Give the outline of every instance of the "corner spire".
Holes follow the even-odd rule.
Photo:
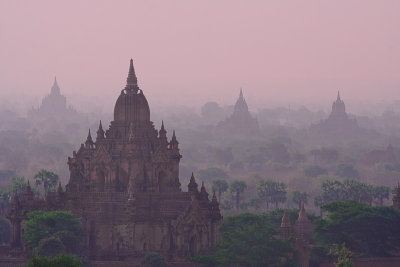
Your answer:
[[[86,142],[85,143],[85,148],[92,148],[93,146],[93,141],[91,136],[90,127],[89,130]]]
[[[130,66],[128,75],[127,80],[127,88],[136,87],[137,87],[137,79],[134,68],[133,63],[133,59],[131,59],[130,62]]]
[[[198,193],[198,186],[195,180],[195,178],[193,172],[192,173],[189,184],[188,185],[188,191],[192,193]]]
[[[103,129],[101,120],[100,119],[99,127],[97,131],[97,134],[96,141],[102,139],[104,139],[104,131]]]

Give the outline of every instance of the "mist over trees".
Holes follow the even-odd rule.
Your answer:
[[[380,250],[359,246],[364,240],[357,240],[355,244],[348,244],[347,237],[331,236],[329,232],[339,228],[348,231],[344,228],[345,219],[340,212],[351,212],[356,216],[380,216],[384,206],[391,205],[393,190],[400,176],[400,140],[397,136],[400,130],[388,122],[400,120],[400,109],[373,117],[356,117],[360,127],[367,129],[352,136],[331,137],[322,135],[314,138],[309,131],[329,115],[324,111],[314,112],[302,106],[298,109],[280,108],[273,109],[265,107],[256,113],[249,113],[257,120],[259,127],[257,132],[240,129],[222,130],[220,124],[232,115],[234,107],[221,105],[211,100],[197,111],[192,108],[183,107],[158,113],[156,109],[151,116],[157,129],[163,119],[169,140],[174,129],[181,148],[180,178],[181,188],[185,192],[192,172],[198,181],[203,182],[208,192],[215,192],[225,219],[221,229],[222,237],[215,255],[204,255],[193,260],[198,262],[224,265],[233,262],[252,263],[267,263],[263,253],[257,248],[270,249],[269,263],[286,260],[289,267],[293,263],[290,256],[293,251],[293,244],[275,238],[283,213],[283,209],[287,209],[293,224],[302,204],[306,204],[307,212],[320,216],[327,215],[326,219],[316,220],[319,245],[327,247],[340,242],[347,242],[345,247],[355,255],[372,256],[389,255]],[[79,112],[62,122],[56,118],[26,117],[11,111],[1,111],[0,115],[6,123],[0,125],[0,241],[5,244],[10,242],[10,224],[6,218],[14,192],[21,198],[29,183],[35,195],[41,197],[50,191],[56,191],[59,181],[64,188],[69,178],[67,158],[85,141],[89,128],[95,133],[101,118],[104,126],[112,118],[111,114],[84,114]],[[60,252],[78,253],[69,245],[80,239],[66,231],[61,230],[39,241],[27,241],[39,255],[55,256]],[[147,262],[165,262],[160,254],[147,254]],[[397,219],[396,214],[391,214],[381,220],[377,219],[376,223],[389,224]],[[350,204],[332,204],[338,201],[354,201]],[[38,256],[33,260],[45,262],[49,260]],[[376,242],[387,242],[396,246],[395,242],[375,239]],[[61,259],[65,260],[80,264],[75,258]],[[362,221],[354,221],[353,226],[362,225]],[[364,213],[359,215],[355,209],[361,209]],[[342,216],[340,220],[335,220],[335,215]],[[329,257],[325,251],[321,257]],[[242,251],[245,243],[248,250]]]

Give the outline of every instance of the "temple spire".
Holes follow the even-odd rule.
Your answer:
[[[192,173],[189,184],[188,185],[188,191],[194,193],[198,193],[198,186],[195,180],[195,178],[193,172]]]
[[[85,142],[85,148],[93,148],[93,141],[91,135],[90,129],[89,127],[88,137],[87,135],[87,140]]]
[[[57,82],[56,76],[55,76],[52,88],[51,89],[51,93],[54,94],[60,94],[60,89]]]
[[[134,68],[133,63],[133,59],[131,59],[130,62],[130,66],[128,75],[127,80],[127,89],[132,89],[132,87],[137,87],[137,79]]]
[[[103,129],[101,120],[100,119],[99,127],[97,131],[97,134],[96,141],[102,139],[104,139],[104,131]]]
[[[240,88],[240,93],[239,98],[244,98],[243,95],[242,88]]]
[[[337,95],[337,100],[340,101],[341,101],[339,89]]]

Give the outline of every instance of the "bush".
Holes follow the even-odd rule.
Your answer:
[[[143,264],[141,265],[147,265],[151,267],[165,267],[166,265],[165,258],[160,254],[156,252],[148,252],[143,259],[141,263]]]
[[[61,254],[54,258],[48,258],[41,256],[34,256],[30,261],[27,266],[28,267],[83,267],[83,264],[81,260],[72,256],[68,255],[65,255]]]

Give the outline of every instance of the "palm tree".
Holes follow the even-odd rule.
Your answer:
[[[305,192],[297,191],[297,190],[292,192],[291,197],[292,201],[299,205],[299,211],[301,208],[301,203],[309,204],[308,203],[309,194],[306,192]]]
[[[239,209],[240,199],[241,194],[244,192],[247,187],[247,184],[243,181],[236,180],[232,182],[230,186],[230,190],[232,194],[235,194],[236,203],[236,207],[237,211]]]
[[[221,204],[221,197],[222,193],[226,192],[228,190],[229,186],[226,180],[222,179],[216,179],[218,180],[213,180],[212,185],[212,189],[213,191],[218,193],[218,199]]]
[[[258,195],[261,199],[265,201],[267,205],[267,210],[269,210],[269,204],[274,202],[277,209],[279,203],[282,203],[286,201],[286,186],[284,183],[280,183],[269,180],[266,181],[260,181],[259,185],[257,187]]]

